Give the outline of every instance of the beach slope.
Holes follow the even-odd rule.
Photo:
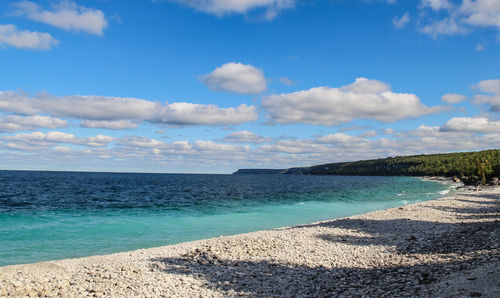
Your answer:
[[[0,296],[184,296],[283,296],[419,296],[450,297],[465,296],[500,297],[500,242],[500,188],[489,188],[479,191],[462,191],[449,197],[340,219],[299,226],[210,239],[168,246],[107,255],[4,267],[0,267]]]

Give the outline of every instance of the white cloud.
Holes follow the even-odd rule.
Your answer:
[[[17,92],[5,91],[0,93],[0,111],[27,114],[45,113],[53,116],[73,118],[96,121],[145,121],[156,123],[172,125],[234,125],[256,120],[258,116],[255,107],[243,104],[233,108],[221,108],[214,105],[206,105],[180,102],[167,104],[134,98],[94,96],[86,96],[76,95],[59,97],[47,94],[39,94],[33,97]],[[106,124],[110,127],[110,122],[86,122],[90,125]],[[120,124],[127,124],[126,122]]]
[[[107,145],[115,139],[109,136],[100,135],[84,138],[80,138],[72,134],[56,131],[52,131],[47,133],[39,132],[25,133],[21,133],[10,136],[6,136],[0,137],[0,139],[15,147],[17,145],[23,146],[27,148],[35,150],[38,147],[46,147],[61,143],[83,145],[93,147],[102,147]]]
[[[437,137],[439,133],[439,128],[438,126],[434,126],[420,125],[417,129],[409,131],[410,132],[403,132],[398,134],[399,137],[406,135],[408,135],[412,137]]]
[[[31,130],[41,128],[61,128],[67,126],[67,121],[60,119],[47,116],[42,116],[38,115],[32,116],[25,116],[11,115],[0,119],[0,132],[10,132],[26,130]]]
[[[240,131],[234,132],[228,135],[221,140],[222,142],[233,143],[248,143],[257,144],[269,141],[269,139],[262,137],[264,136],[258,135],[249,131],[243,130],[244,131]]]
[[[172,158],[186,157],[197,161],[207,159],[223,159],[234,158],[238,155],[240,159],[250,148],[246,146],[221,144],[210,141],[203,141],[199,140],[194,142],[178,141],[171,143],[164,142],[149,138],[134,136],[130,137],[124,137],[118,141],[118,154],[125,156],[133,156],[140,155],[147,158],[149,154],[153,153],[156,157],[160,156]]]
[[[242,104],[235,108],[220,108],[214,105],[204,105],[188,103],[172,103],[167,106],[158,122],[173,125],[234,125],[257,120],[258,116],[255,107]]]
[[[496,112],[500,112],[500,79],[494,79],[490,80],[485,80],[481,81],[477,84],[474,87],[480,91],[486,93],[491,93],[489,94],[481,94],[475,95],[474,99],[474,103],[481,104],[486,104],[490,106],[491,111]]]
[[[449,35],[464,34],[470,32],[473,27],[492,27],[500,32],[500,2],[496,0],[464,0],[460,3],[454,4],[448,1],[438,0],[423,0],[421,8],[430,7],[433,11],[445,10],[447,15],[443,18],[439,19],[435,19],[428,25],[421,28],[422,32],[436,37],[440,35]]]
[[[384,130],[382,134],[387,135],[391,135],[395,133],[394,129],[390,128],[388,128]]]
[[[306,154],[326,154],[329,150],[328,146],[313,143],[311,140],[286,140],[282,141],[279,141],[274,144],[259,146],[258,150],[263,152],[268,155],[271,153],[275,153],[291,155]]]
[[[34,49],[49,50],[53,47],[60,43],[55,39],[48,33],[42,33],[33,31],[21,30],[17,29],[17,27],[11,24],[4,25],[0,25],[0,46],[6,45],[21,49]]]
[[[96,136],[84,138],[77,143],[88,146],[97,147],[105,146],[110,143],[114,140],[114,138],[110,136],[100,135],[96,135]]]
[[[342,132],[355,131],[366,130],[372,128],[369,126],[363,126],[355,125],[351,125],[349,126],[348,126],[337,128],[337,131]]]
[[[449,93],[451,94],[447,94],[443,95],[441,99],[445,102],[450,103],[459,103],[464,101],[468,98],[466,96],[459,94],[455,94]]]
[[[421,6],[424,7],[429,7],[434,10],[440,10],[444,9],[447,10],[452,8],[454,6],[447,0],[422,0],[421,2]]]
[[[319,125],[335,125],[352,121],[356,119],[372,119],[385,122],[392,122],[407,118],[414,118],[422,115],[440,112],[443,107],[428,107],[422,104],[416,95],[405,93],[394,93],[389,89],[389,85],[379,81],[359,78],[352,84],[339,88],[319,87],[297,92],[266,96],[262,97],[262,105],[274,121],[285,124],[294,123],[303,123]]]
[[[448,120],[440,129],[440,131],[474,132],[481,133],[500,133],[500,121],[495,121],[482,117],[471,118],[467,117],[458,117]]]
[[[91,128],[103,128],[107,129],[116,130],[128,129],[137,128],[138,126],[137,124],[131,121],[127,120],[117,120],[113,121],[99,120],[84,120],[81,124],[82,127]]]
[[[390,86],[387,84],[383,82],[376,80],[371,80],[366,78],[360,77],[362,78],[357,78],[354,83],[348,85],[341,88],[342,90],[346,91],[350,91],[356,93],[381,93],[390,90]]]
[[[394,18],[393,20],[393,24],[397,29],[401,29],[405,27],[408,23],[410,20],[410,16],[409,12],[406,12],[404,15],[399,18]]]
[[[31,104],[32,99],[28,97],[26,93],[10,91],[0,91],[0,109],[1,111],[17,113],[22,114],[32,115],[37,113],[40,111],[37,109],[32,107],[32,102]]]
[[[4,163],[19,167],[22,163],[28,168],[33,168],[39,165],[61,166],[64,170],[70,157],[72,169],[103,170],[110,169],[124,171],[141,170],[165,172],[179,171],[222,172],[231,172],[238,168],[259,167],[286,168],[296,166],[300,166],[401,155],[439,153],[497,148],[500,141],[500,133],[496,132],[483,133],[477,130],[459,131],[444,131],[440,128],[423,125],[414,130],[399,131],[388,138],[369,139],[340,133],[318,136],[308,139],[286,140],[270,139],[264,144],[252,146],[225,144],[207,140],[165,142],[145,137],[131,136],[115,139],[104,136],[81,138],[60,132],[23,134],[0,138],[0,146]],[[65,146],[64,144],[84,145],[88,147],[82,149],[77,146]],[[62,155],[65,159],[64,164],[59,162]],[[95,146],[107,143],[107,146]]]
[[[489,27],[491,26],[500,29],[500,2],[497,0],[478,0],[474,1],[468,0],[464,0],[462,6],[460,7],[460,11],[464,16],[464,22],[472,25],[485,27]]]
[[[439,20],[434,22],[429,25],[425,26],[421,29],[422,32],[433,36],[433,38],[437,38],[440,35],[453,35],[464,34],[468,32],[467,29],[453,18],[444,18],[446,19]]]
[[[19,15],[26,16],[30,19],[57,27],[69,31],[83,31],[90,34],[103,35],[103,31],[107,27],[108,23],[104,14],[102,11],[81,6],[71,1],[62,1],[57,4],[53,5],[52,10],[46,10],[34,2],[26,1],[22,1],[16,4],[17,9],[16,13]]]
[[[68,147],[61,146],[57,146],[53,148],[54,153],[55,152],[64,153],[68,153],[72,151],[72,149]]]
[[[285,9],[292,9],[295,5],[296,0],[173,0],[175,1],[189,6],[199,11],[218,16],[222,16],[232,14],[244,14],[257,9],[265,9],[264,17],[269,20],[275,18],[279,12]]]
[[[352,136],[347,134],[341,133],[334,133],[336,134],[331,134],[319,137],[314,140],[314,143],[321,144],[357,144],[362,143],[366,141],[361,137]]]
[[[481,91],[483,92],[490,93],[500,94],[500,79],[493,79],[489,80],[485,80],[481,81],[474,86],[475,87]]]
[[[257,94],[267,90],[266,79],[263,72],[251,65],[242,64],[240,63],[230,62],[218,67],[210,73],[201,77],[202,82],[206,84],[210,89],[218,91],[224,91],[245,94]]]
[[[475,48],[475,49],[477,52],[481,52],[484,51],[485,47],[481,44],[477,44]]]
[[[245,145],[246,146],[239,146],[223,144],[219,144],[212,141],[196,141],[193,145],[193,149],[203,152],[217,152],[215,153],[227,152],[240,151],[245,152],[249,151],[249,146]]]
[[[357,136],[364,138],[369,137],[373,137],[378,135],[377,131],[373,130],[369,130],[371,131],[367,131],[360,134]]]
[[[281,141],[268,145],[263,145],[257,148],[255,152],[261,152],[269,158],[279,158],[279,156],[300,160],[301,165],[310,165],[326,163],[367,159],[401,155],[425,154],[449,152],[456,152],[458,147],[460,151],[497,148],[500,141],[500,132],[478,135],[473,132],[450,132],[440,131],[439,127],[431,127],[423,125],[417,129],[400,133],[394,138],[383,138],[372,140],[341,134],[337,134],[322,136],[313,139]],[[292,166],[300,165],[298,162]]]

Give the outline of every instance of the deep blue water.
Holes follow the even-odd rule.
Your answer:
[[[340,217],[436,198],[448,190],[449,186],[409,177],[296,176],[292,175],[204,175],[59,172],[11,171],[0,171],[0,266],[116,252],[165,245],[206,238],[299,224]]]

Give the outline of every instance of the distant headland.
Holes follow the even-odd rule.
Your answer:
[[[453,177],[457,182],[460,181],[466,184],[498,184],[500,175],[500,149],[494,149],[475,152],[450,153],[406,156],[400,156],[377,159],[348,162],[331,163],[306,167],[297,167],[286,169],[240,169],[232,174],[285,174],[308,175],[336,175],[383,176],[438,176]]]

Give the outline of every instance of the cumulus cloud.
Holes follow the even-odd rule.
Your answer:
[[[466,96],[459,94],[450,94],[452,93],[443,95],[441,99],[445,102],[450,103],[459,103],[464,101],[468,98]]]
[[[235,108],[220,108],[214,105],[204,105],[188,103],[172,103],[167,106],[158,122],[173,125],[234,125],[257,120],[258,117],[254,106],[247,106],[245,103]]]
[[[266,79],[262,71],[253,66],[240,63],[230,62],[218,67],[210,73],[201,77],[202,82],[207,85],[211,90],[222,91],[245,94],[259,94],[267,89]]]
[[[72,151],[72,149],[68,147],[61,146],[57,146],[53,148],[54,153],[55,152],[62,153],[67,153]]]
[[[447,15],[440,19],[435,19],[428,25],[421,28],[422,32],[436,37],[440,35],[449,35],[464,34],[470,32],[473,27],[491,27],[500,31],[500,2],[492,0],[464,0],[460,3],[455,4],[445,0],[422,0],[421,8],[429,7],[434,11],[445,11]]]
[[[103,31],[107,27],[108,23],[104,14],[102,11],[95,9],[87,8],[70,1],[63,1],[53,5],[52,10],[45,9],[34,2],[26,1],[21,1],[16,4],[16,13],[21,16],[25,16],[30,19],[57,27],[69,31],[82,31],[90,34],[103,35]]]
[[[265,9],[264,17],[269,20],[273,19],[278,15],[281,10],[294,8],[296,0],[233,0],[229,1],[225,0],[173,0],[175,1],[189,6],[199,11],[218,16],[222,16],[232,14],[244,14],[257,9]]]
[[[400,29],[404,28],[408,23],[410,20],[410,16],[409,12],[406,12],[404,15],[399,18],[394,18],[393,21],[393,25],[396,27],[394,28]]]
[[[458,117],[448,120],[440,129],[440,131],[474,132],[481,133],[500,133],[500,121],[495,121],[482,117],[471,118],[469,117]]]
[[[0,132],[10,132],[28,130],[32,130],[40,128],[61,128],[67,126],[67,121],[60,119],[47,116],[42,116],[38,115],[32,116],[25,116],[11,115],[0,119]]]
[[[474,1],[468,0],[464,0],[462,6],[459,8],[461,13],[464,15],[464,22],[471,25],[486,27],[495,27],[500,30],[500,2],[493,0],[478,0]]]
[[[32,97],[23,93],[10,91],[0,92],[0,111],[32,115],[32,114],[43,113],[58,117],[74,118],[92,121],[109,121],[107,122],[87,122],[83,124],[89,126],[105,125],[109,127],[131,124],[126,122],[108,122],[111,121],[143,121],[171,125],[233,125],[256,120],[258,116],[255,107],[242,104],[237,107],[223,108],[213,105],[206,105],[181,102],[164,104],[135,98],[72,95],[59,97],[43,93]]]
[[[424,7],[429,7],[434,10],[450,9],[453,5],[447,0],[422,0],[421,2],[421,6]]]
[[[138,126],[137,124],[131,121],[125,120],[117,120],[113,121],[99,120],[85,120],[81,122],[81,126],[87,128],[102,128],[106,129],[117,130],[128,129],[137,128]]]
[[[393,138],[382,138],[373,140],[341,134],[319,136],[313,139],[279,141],[273,144],[260,146],[255,150],[271,157],[278,155],[303,159],[302,164],[309,165],[336,162],[404,155],[440,153],[445,152],[456,152],[457,148],[461,150],[476,150],[497,148],[500,141],[500,133],[496,132],[478,135],[471,131],[461,132],[442,131],[439,127],[431,127],[423,125],[416,129],[400,133]]]
[[[492,79],[490,80],[485,80],[481,81],[474,86],[476,88],[482,92],[498,94],[500,94],[500,79]]]
[[[461,25],[456,19],[452,18],[447,18],[440,20],[436,21],[426,26],[421,29],[422,32],[430,35],[434,38],[436,38],[440,35],[453,35],[464,34],[468,32],[466,28]]]
[[[494,112],[500,112],[500,79],[494,79],[490,80],[485,80],[481,81],[473,87],[484,93],[490,93],[488,94],[479,94],[475,95],[474,99],[474,103],[482,104],[486,104],[490,106],[490,110]]]
[[[26,133],[21,133],[10,136],[2,136],[0,139],[6,142],[9,147],[13,147],[28,148],[32,149],[40,146],[45,147],[63,143],[80,145],[94,147],[101,147],[106,146],[113,141],[113,138],[109,136],[99,135],[91,137],[80,138],[72,134],[56,131],[52,131],[47,133],[40,132]]]
[[[49,50],[53,47],[60,43],[48,33],[42,33],[34,31],[22,30],[17,29],[16,25],[9,24],[4,25],[0,25],[0,46],[10,46],[21,49],[32,49]]]
[[[376,80],[371,80],[366,78],[360,77],[362,78],[357,78],[354,83],[348,85],[341,88],[342,90],[346,91],[350,91],[356,93],[381,93],[390,90],[390,86],[387,84],[383,82]]]
[[[222,142],[231,143],[248,143],[257,144],[269,141],[269,139],[251,132],[250,131],[242,130],[244,131],[240,131],[234,132],[228,135],[221,140]]]
[[[392,92],[388,84],[379,81],[359,78],[354,83],[339,88],[319,87],[297,92],[266,96],[262,97],[262,106],[267,112],[270,118],[277,122],[285,124],[294,123],[303,123],[319,125],[335,125],[352,121],[356,119],[371,119],[386,122],[392,122],[407,118],[414,118],[425,114],[438,113],[444,109],[440,107],[429,107],[422,104],[417,96],[413,94]]]
[[[334,133],[336,134],[331,134],[319,137],[314,140],[314,143],[321,144],[358,144],[367,141],[360,137],[352,136],[347,134],[341,133]]]
[[[249,151],[249,146],[245,145],[246,146],[239,146],[223,144],[219,144],[212,141],[196,141],[193,145],[193,149],[204,152],[218,152],[216,153],[225,152],[234,152],[235,150],[240,151],[246,152]]]
[[[481,132],[477,130],[445,131],[438,126],[430,126],[422,125],[416,129],[408,131],[398,131],[389,138],[367,139],[362,137],[339,133],[316,136],[312,138],[287,140],[279,139],[271,139],[267,142],[252,146],[236,144],[222,144],[215,140],[180,141],[166,142],[146,137],[130,136],[115,139],[104,136],[98,136],[90,138],[79,138],[73,135],[59,132],[22,134],[0,137],[0,146],[4,163],[17,165],[26,161],[31,167],[49,160],[52,166],[59,161],[59,157],[64,153],[64,158],[70,158],[74,170],[75,164],[87,169],[90,164],[99,165],[98,169],[105,170],[111,168],[118,170],[146,170],[169,171],[189,168],[210,172],[231,171],[245,167],[263,167],[284,168],[302,165],[309,165],[401,155],[424,154],[497,148],[500,141],[500,133],[493,131]],[[87,146],[82,149],[77,146],[68,146],[64,144],[73,144]]]
[[[120,154],[133,155],[137,154],[138,151],[140,155],[146,155],[152,153],[155,155],[171,156],[180,157],[178,156],[190,157],[194,159],[221,159],[229,157],[228,153],[231,154],[245,153],[249,151],[249,147],[247,146],[221,144],[210,141],[205,141],[199,140],[194,142],[182,141],[178,141],[170,143],[144,137],[134,136],[128,136],[120,139],[117,143],[119,147]]]

